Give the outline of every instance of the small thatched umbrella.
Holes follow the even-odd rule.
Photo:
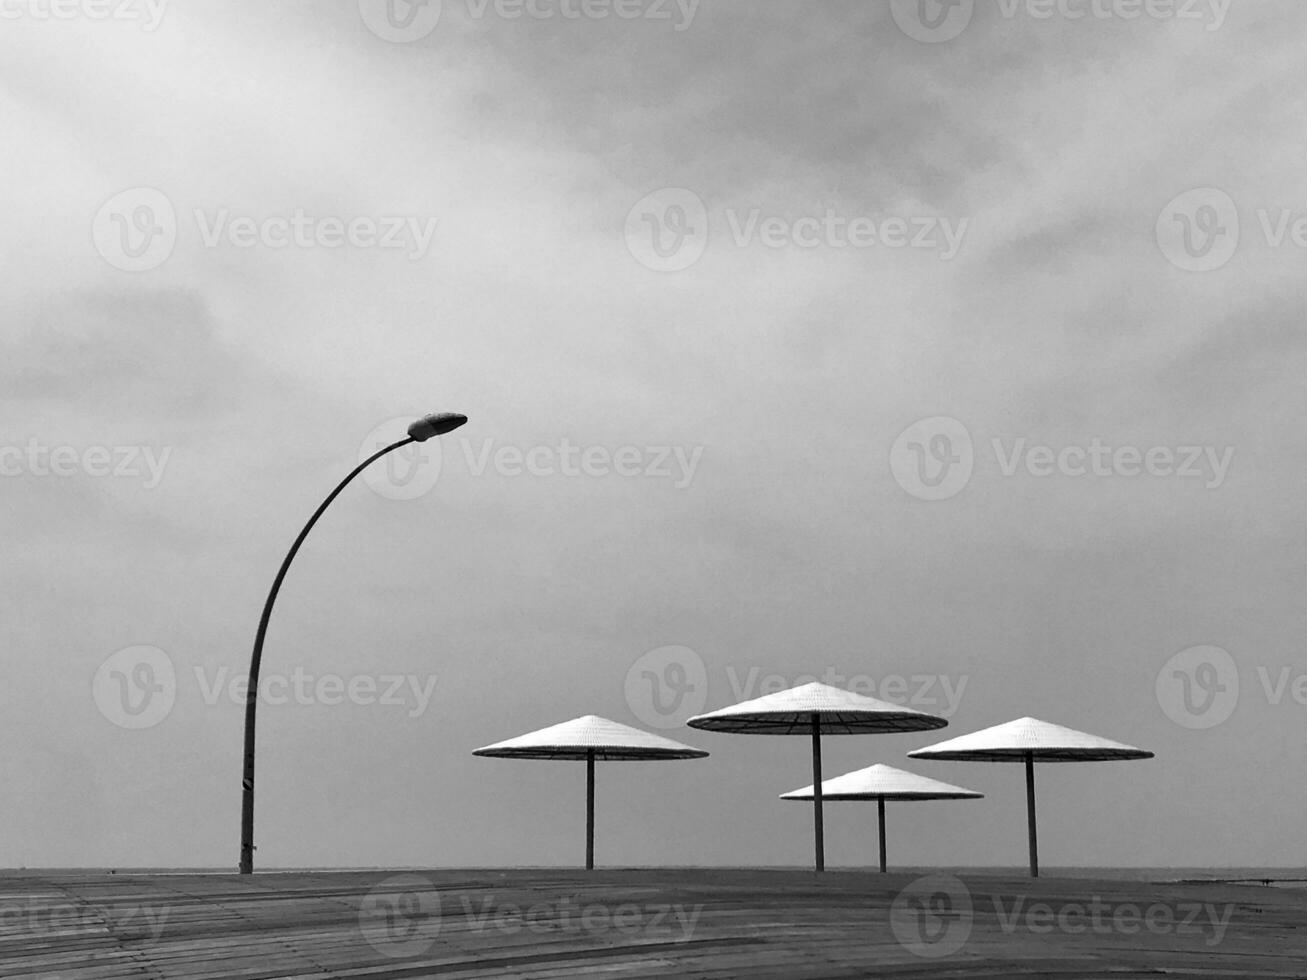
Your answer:
[[[643,761],[706,758],[707,752],[594,715],[588,715],[475,750],[473,755],[489,757],[554,760],[585,761],[587,765],[586,869],[594,869],[594,765],[596,761]]]
[[[818,682],[813,682],[691,718],[687,723],[690,727],[706,730],[749,734],[810,735],[812,743],[813,778],[815,870],[824,871],[824,849],[821,781],[821,735],[915,732],[946,727],[947,720],[923,712],[871,698]]]
[[[1029,717],[1016,720],[909,752],[911,758],[963,761],[1025,762],[1026,776],[1030,875],[1038,878],[1038,860],[1034,782],[1034,762],[1076,762],[1145,759],[1154,757],[1152,752]]]
[[[821,788],[823,799],[833,801],[877,801],[880,872],[887,872],[885,823],[885,801],[953,800],[982,798],[983,794],[945,783],[882,764],[877,764],[824,781]],[[814,786],[809,786],[782,795],[780,799],[809,801],[814,798]]]

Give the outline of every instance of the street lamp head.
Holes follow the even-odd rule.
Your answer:
[[[459,427],[468,421],[467,416],[456,413],[440,413],[426,415],[409,426],[407,431],[409,436],[416,442],[423,442],[433,437],[445,434]]]

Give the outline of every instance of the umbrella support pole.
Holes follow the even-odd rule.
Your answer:
[[[1025,756],[1026,788],[1027,803],[1029,850],[1030,875],[1033,879],[1039,877],[1034,778],[1034,764],[1033,753],[1028,752]]]
[[[878,821],[879,851],[879,857],[880,871],[884,874],[887,870],[886,843],[885,814],[885,801],[884,797],[877,797]]]
[[[815,871],[824,872],[823,798],[820,734],[820,716],[814,712],[811,719],[812,729],[812,753],[814,798],[814,827]]]
[[[587,774],[586,834],[586,870],[594,870],[594,807],[595,785],[595,759],[593,751],[589,751],[586,758]]]

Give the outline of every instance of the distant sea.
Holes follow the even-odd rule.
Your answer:
[[[1163,882],[1168,883],[1198,881],[1224,882],[1241,881],[1252,883],[1268,882],[1283,887],[1307,887],[1307,867],[1068,867],[1040,866],[1041,877],[1086,878],[1133,881]],[[928,873],[944,870],[966,875],[982,875],[1012,877],[1023,877],[1029,872],[1026,866],[1013,867],[965,867],[949,869],[929,868],[908,868],[902,870],[908,873]]]
[[[1307,887],[1307,866],[1260,867],[1046,867],[1040,869],[1043,878],[1087,878],[1175,883],[1185,881],[1268,883],[1278,887]],[[169,867],[132,868],[85,867],[81,868],[18,868],[0,869],[0,876],[79,876],[109,874],[140,875],[235,874],[235,868],[193,868]],[[1024,866],[891,867],[890,871],[897,874],[929,874],[943,871],[966,875],[1024,877],[1028,869]],[[260,869],[259,873],[368,872],[428,870],[483,870],[489,872],[512,870],[507,868],[428,868],[408,866],[404,867],[305,867]],[[867,866],[829,867],[831,871],[874,871]],[[532,870],[576,870],[570,866],[531,866]],[[803,866],[764,866],[761,870],[804,870]],[[667,871],[677,870],[677,866],[655,866],[652,870]],[[639,870],[635,868],[615,866],[606,870]],[[723,871],[748,869],[726,866]]]

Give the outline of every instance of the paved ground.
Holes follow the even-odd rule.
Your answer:
[[[0,877],[0,976],[7,978],[261,978],[580,977],[826,978],[831,977],[1307,977],[1307,890],[1243,885],[1163,885],[1090,880],[890,875],[856,872],[637,870],[586,872],[547,870],[439,872],[204,875]]]

